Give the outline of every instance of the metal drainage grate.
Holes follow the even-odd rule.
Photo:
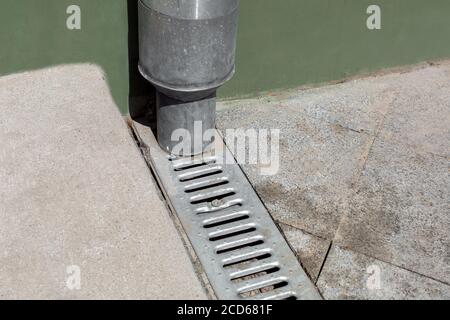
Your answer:
[[[135,131],[141,143],[147,151],[146,155],[159,179],[172,208],[177,214],[203,266],[218,299],[321,299],[321,296],[302,268],[237,163],[222,165],[224,156],[230,157],[228,149],[219,147],[215,150],[225,150],[225,154],[217,151],[215,155],[178,159],[170,156],[161,150],[149,128],[135,123]]]

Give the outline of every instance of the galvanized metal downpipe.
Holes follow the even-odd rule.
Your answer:
[[[157,88],[157,137],[159,145],[166,151],[182,157],[203,153],[211,141],[203,141],[203,133],[215,127],[216,97],[216,90],[233,76],[235,68],[235,54],[239,0],[139,0],[139,52],[140,56],[139,69],[142,75]],[[173,132],[178,133],[185,132],[186,136],[181,137],[184,144],[180,153],[180,141],[172,139]]]

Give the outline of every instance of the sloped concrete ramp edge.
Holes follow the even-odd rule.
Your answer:
[[[206,295],[165,205],[159,196],[151,175],[110,95],[108,87],[101,70],[91,65],[71,65],[7,76],[0,79],[0,299],[205,299]]]

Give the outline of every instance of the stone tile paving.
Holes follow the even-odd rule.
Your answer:
[[[258,166],[250,165],[243,166],[251,181],[273,215],[277,220],[304,230],[310,233],[323,238],[332,239],[338,226],[342,213],[346,208],[354,176],[360,166],[360,157],[365,154],[367,145],[373,140],[370,135],[358,133],[347,129],[336,123],[330,123],[319,119],[308,117],[302,113],[272,104],[259,103],[253,106],[245,106],[238,109],[229,109],[219,113],[219,128],[226,128],[230,125],[237,125],[244,128],[262,128],[281,129],[280,146],[280,172],[275,176],[261,176]]]
[[[449,154],[450,148],[450,63],[444,62],[439,65],[348,82],[343,84],[308,90],[291,90],[254,99],[223,102],[218,109],[218,129],[235,128],[266,128],[281,129],[280,151],[281,159],[280,171],[274,176],[260,176],[257,166],[243,165],[244,170],[274,217],[278,222],[312,278],[319,277],[318,285],[326,297],[371,298],[376,296],[367,293],[361,282],[346,282],[345,277],[359,271],[358,277],[366,276],[355,258],[341,267],[349,272],[331,278],[326,243],[333,243],[333,252],[346,249],[351,255],[369,257],[384,264],[392,281],[379,296],[386,298],[433,298],[446,295],[450,272],[450,203]],[[405,290],[405,283],[410,283],[414,290]],[[337,265],[341,259],[335,259]]]

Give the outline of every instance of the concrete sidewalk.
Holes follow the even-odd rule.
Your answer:
[[[107,84],[100,70],[90,64],[54,68],[4,77],[0,79],[0,206],[0,299],[191,299],[206,298],[205,292],[196,274],[188,254],[163,202],[159,196],[150,172],[127,129],[126,125],[110,97]]]
[[[277,221],[311,277],[317,284],[326,299],[382,298],[387,299],[450,299],[450,180],[449,176],[450,154],[450,62],[444,62],[439,65],[428,65],[405,72],[372,77],[309,90],[296,90],[267,94],[259,98],[225,102],[219,107],[218,124],[220,129],[281,129],[280,152],[281,169],[275,176],[260,176],[258,166],[243,165],[243,169],[273,216]]]

